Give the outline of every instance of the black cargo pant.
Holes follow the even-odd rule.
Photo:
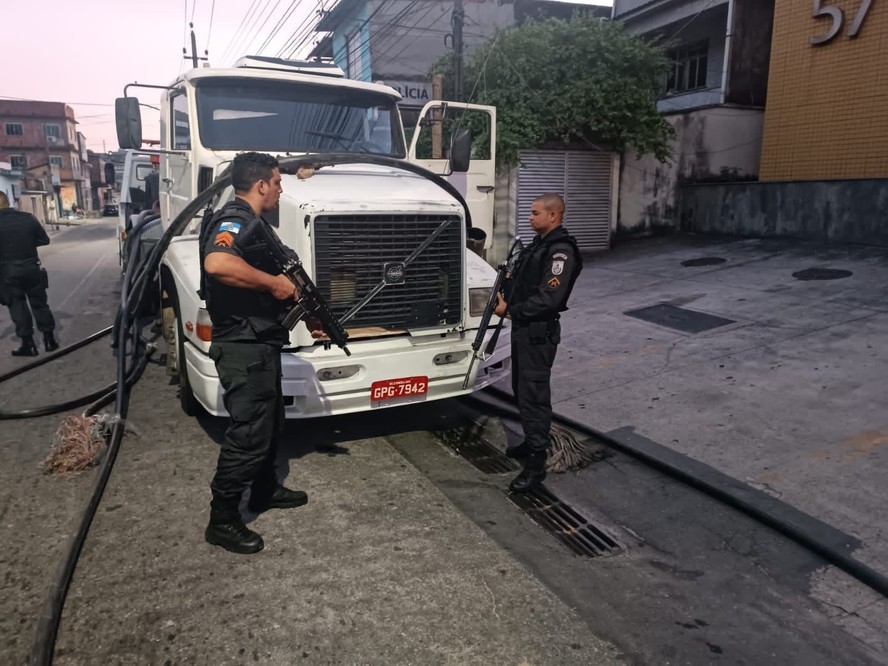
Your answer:
[[[531,464],[542,465],[551,442],[550,433],[552,414],[550,377],[560,337],[560,325],[558,321],[550,321],[518,326],[513,323],[511,337],[512,381],[513,393],[517,400],[526,444],[532,452]]]
[[[275,465],[279,438],[284,418],[284,407],[281,389],[281,346],[257,342],[219,342],[213,341],[208,355],[214,360],[224,392],[223,400],[230,417],[230,422],[220,450],[216,472],[212,481],[211,521],[222,521],[238,515],[238,507],[243,491],[249,486],[254,497],[268,496],[276,489]]]
[[[5,282],[10,314],[15,326],[16,335],[20,338],[33,337],[35,318],[38,330],[45,334],[54,332],[55,322],[48,305],[46,272],[35,262],[27,264],[12,263],[3,267],[2,272]]]

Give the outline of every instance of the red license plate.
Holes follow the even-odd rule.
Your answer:
[[[428,377],[424,376],[401,378],[377,381],[371,384],[371,402],[378,402],[401,398],[408,398],[427,395],[428,389]]]

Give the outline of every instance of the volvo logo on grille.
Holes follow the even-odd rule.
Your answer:
[[[384,264],[384,280],[387,285],[402,284],[405,280],[405,267],[403,263],[397,262]]]

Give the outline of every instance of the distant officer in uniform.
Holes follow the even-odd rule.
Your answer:
[[[277,208],[282,189],[278,161],[270,155],[252,152],[236,155],[232,168],[232,183],[237,197],[211,218],[201,234],[205,275],[204,285],[207,308],[213,324],[210,357],[214,360],[224,392],[224,404],[230,416],[230,423],[220,450],[216,472],[211,484],[212,497],[210,520],[205,532],[207,542],[237,553],[256,553],[264,547],[262,537],[245,526],[238,507],[243,491],[251,487],[248,509],[257,513],[272,508],[293,508],[307,503],[306,492],[286,488],[278,482],[275,472],[278,441],[284,418],[284,406],[281,388],[281,350],[290,334],[279,322],[287,302],[297,297],[295,285],[285,276],[262,271],[240,243],[251,224],[269,224],[260,216]]]
[[[508,302],[501,295],[494,314],[511,317],[512,388],[518,402],[525,439],[519,446],[506,451],[510,457],[524,459],[524,470],[510,483],[510,490],[517,492],[528,492],[545,478],[545,463],[551,442],[550,433],[552,413],[550,380],[552,367],[560,339],[560,313],[567,310],[567,302],[574,284],[582,268],[582,260],[576,242],[563,226],[564,202],[560,195],[548,193],[540,196],[532,203],[529,219],[531,226],[539,235],[523,250],[516,268],[514,282],[507,288]]]
[[[38,255],[37,247],[48,245],[50,241],[42,225],[33,215],[10,208],[6,193],[0,192],[0,302],[8,306],[15,328],[16,335],[21,339],[21,346],[11,352],[13,356],[38,356],[38,351],[34,341],[34,319],[43,336],[46,352],[57,350],[58,344],[54,336],[55,322],[48,305],[47,292],[48,283],[46,271],[41,266]]]

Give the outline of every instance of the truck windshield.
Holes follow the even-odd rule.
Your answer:
[[[204,148],[220,150],[251,150],[271,152],[349,152],[401,157],[405,155],[395,101],[386,95],[348,88],[325,85],[225,78],[200,80],[197,89],[197,102],[199,135]]]

